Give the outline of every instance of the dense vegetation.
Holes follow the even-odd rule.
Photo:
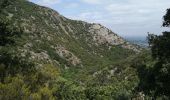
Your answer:
[[[37,65],[33,61],[29,61],[26,57],[22,57],[16,52],[18,47],[23,45],[24,39],[25,39],[23,34],[27,34],[22,31],[14,27],[12,28],[8,27],[9,22],[1,19],[0,28],[1,36],[0,63],[1,61],[0,68],[1,81],[0,86],[0,99],[5,100],[9,100],[13,99],[20,100],[25,100],[29,99],[38,100],[50,100],[57,99],[62,100],[60,99],[67,100],[79,100],[83,99],[84,100],[88,99],[92,100],[99,99],[108,99],[112,98],[115,99],[122,98],[129,99],[132,95],[131,88],[134,88],[136,84],[130,82],[135,81],[133,77],[129,77],[127,80],[121,79],[131,75],[126,72],[134,70],[130,68],[126,68],[125,64],[116,64],[109,67],[105,67],[98,72],[96,74],[93,78],[90,74],[91,72],[86,75],[80,74],[80,72],[75,74],[79,74],[79,76],[72,76],[67,81],[68,74],[72,75],[71,71],[75,72],[75,69],[68,72],[62,72],[66,74],[62,74],[61,76],[58,67],[50,64],[43,64],[40,69],[36,67]],[[110,75],[110,70],[116,71]],[[86,83],[79,84],[79,82],[74,81],[81,81]],[[119,75],[122,73],[123,77]],[[121,66],[117,68],[117,66]]]
[[[139,75],[140,81],[138,89],[142,91],[149,96],[154,99],[161,99],[166,100],[170,99],[170,61],[170,32],[165,31],[165,32],[162,33],[162,35],[157,35],[149,34],[148,38],[150,47],[151,49],[151,54],[152,59],[145,61],[145,63],[140,63],[138,66]],[[167,13],[166,14],[163,18],[164,18],[163,26],[165,27],[169,27],[170,25],[170,9],[167,9]]]
[[[143,50],[139,55],[131,49],[123,48],[122,45],[111,45],[107,43],[101,44],[97,44],[97,42],[93,41],[93,36],[88,31],[92,24],[88,24],[87,22],[76,21],[65,18],[52,10],[51,9],[39,6],[25,0],[1,0],[0,3],[0,78],[0,100],[123,100],[138,99],[136,100],[145,99],[169,99],[169,68],[169,36],[168,32],[164,32],[161,36],[150,35],[148,39],[151,47],[151,51],[147,50]],[[164,22],[163,26],[169,26],[169,9],[167,13],[164,17]]]

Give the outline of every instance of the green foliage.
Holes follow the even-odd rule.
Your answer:
[[[158,36],[158,35],[149,34],[148,38],[150,47],[151,49],[151,54],[143,54],[136,59],[134,60],[137,60],[133,62],[137,62],[132,66],[136,66],[138,73],[138,74],[140,81],[139,85],[137,89],[138,91],[142,91],[149,96],[154,99],[167,100],[170,98],[170,85],[169,87],[170,81],[170,41],[170,32],[163,32],[163,34]],[[168,9],[166,14],[164,17],[164,19],[163,26],[168,27],[169,27],[170,23],[169,24],[170,18],[170,9]]]
[[[17,35],[19,35],[17,31],[13,30],[13,31],[11,31],[12,29],[8,26],[9,24],[8,25],[8,20],[0,20],[0,46],[4,46],[5,45],[14,43],[14,39],[13,38]]]
[[[66,80],[62,78],[59,78],[56,83],[56,87],[54,88],[57,88],[54,94],[57,98],[57,99],[62,100],[83,100],[87,99],[86,95],[84,91],[85,91],[85,88],[81,86],[79,86],[75,84],[72,82]]]
[[[167,9],[167,13],[164,15],[163,20],[164,18],[163,26],[165,27],[169,27],[170,25],[170,9]]]
[[[17,49],[20,44],[21,40],[23,40],[20,35],[25,33],[16,29],[9,27],[7,23],[2,21],[1,19],[0,33],[1,31],[0,38],[1,36],[0,43],[0,55],[1,53],[0,60],[0,72],[1,77],[0,82],[0,99],[5,100],[12,100],[10,99],[17,100],[29,100],[29,98],[33,98],[33,100],[37,100],[35,99],[42,100],[48,100],[46,99],[54,100],[54,98],[52,90],[49,86],[49,84],[52,84],[53,80],[57,78],[58,74],[58,70],[54,66],[49,64],[47,65],[43,65],[41,69],[37,69],[35,64],[27,59],[27,58],[21,56],[17,54]]]
[[[11,99],[15,100],[13,99],[17,100],[21,100],[25,99],[23,100],[28,100],[30,92],[29,89],[29,87],[24,84],[23,77],[24,76],[18,75],[15,77],[6,77],[5,81],[4,83],[0,83],[0,99],[3,100],[11,100]]]
[[[170,47],[169,43],[170,45],[170,32],[163,32],[163,35],[157,36],[150,36],[149,38],[151,46],[152,55],[153,59],[155,59],[157,62],[153,67],[152,69],[149,69],[153,74],[152,78],[154,79],[154,86],[153,84],[154,88],[155,94],[157,96],[161,95],[165,95],[169,96],[170,90],[169,83],[170,85],[170,65],[169,67],[170,63],[170,53],[169,51]]]
[[[2,9],[10,5],[11,4],[11,0],[1,0],[0,3],[0,9],[1,7],[0,13]]]
[[[160,59],[158,60],[162,61],[160,60],[165,61],[169,60],[170,56],[170,50],[169,52],[170,46],[169,42],[170,44],[170,32],[163,32],[163,35],[158,36],[154,35],[149,35],[148,39],[149,37],[150,46],[151,44],[152,56],[156,59]]]
[[[153,36],[153,35],[149,37],[149,42],[151,46],[152,55],[155,60],[157,60],[157,62],[154,66],[152,72],[154,73],[155,81],[155,94],[156,96],[163,95],[170,96],[170,86],[169,88],[170,80],[170,50],[169,52],[170,46],[170,32],[163,32],[163,35],[155,36]],[[170,9],[168,9],[166,15],[164,17],[164,21],[163,26],[164,26],[168,27],[170,23],[169,24],[170,16]]]

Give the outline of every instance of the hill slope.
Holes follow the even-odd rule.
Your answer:
[[[48,71],[49,66],[54,66],[53,70],[57,69],[63,79],[70,81],[79,86],[83,86],[83,88],[91,89],[89,90],[98,89],[95,91],[101,92],[106,91],[103,89],[108,89],[107,93],[103,95],[107,96],[103,98],[110,98],[108,94],[115,91],[119,93],[118,91],[125,88],[129,89],[135,86],[136,82],[128,83],[133,80],[137,80],[135,74],[136,74],[134,69],[129,67],[125,59],[139,52],[140,52],[140,48],[131,44],[127,42],[122,38],[110,30],[103,26],[99,24],[73,20],[66,18],[55,11],[49,8],[43,7],[24,0],[2,0],[0,3],[1,9],[0,13],[1,21],[1,30],[1,52],[10,55],[12,63],[7,58],[7,63],[1,54],[1,64],[8,66],[15,63],[13,63],[16,58],[20,60],[16,63],[32,63],[35,67],[36,65],[35,70],[42,71],[41,73],[49,75]],[[47,69],[43,67],[44,65],[48,65]],[[11,32],[11,34],[4,35],[9,32]],[[11,41],[12,38],[12,42],[2,42],[5,41]],[[101,85],[101,90],[97,87]],[[116,85],[118,89],[113,88]],[[94,85],[93,89],[89,88]]]

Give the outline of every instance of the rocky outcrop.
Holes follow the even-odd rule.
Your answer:
[[[136,52],[140,52],[140,48],[136,46],[129,43],[122,38],[123,37],[118,36],[118,35],[107,28],[99,24],[93,23],[95,24],[93,24],[89,27],[89,31],[93,36],[93,40],[99,45],[108,43],[110,45],[120,45],[124,48],[132,50]]]
[[[112,32],[112,31],[105,27],[99,24],[92,24],[89,28],[89,32],[94,35],[93,36],[94,41],[98,42],[99,44],[103,44],[108,43],[112,45],[117,45],[122,44],[126,41],[122,39],[124,38],[122,38],[116,34]]]
[[[56,47],[58,48],[54,48],[56,49],[56,53],[62,58],[69,62],[70,63],[75,66],[81,63],[80,59],[77,57],[71,52],[67,50],[65,49],[67,48],[61,47]]]

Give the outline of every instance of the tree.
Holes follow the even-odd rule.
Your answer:
[[[170,82],[170,32],[165,31],[162,35],[157,36],[153,36],[149,37],[149,41],[151,45],[152,55],[155,60],[157,60],[157,62],[154,67],[153,70],[155,76],[156,88],[157,89],[156,93],[159,94],[170,96],[170,84],[169,86]],[[163,24],[164,27],[169,27],[170,25],[170,9],[167,9],[167,12],[163,18],[164,19]]]
[[[139,76],[141,81],[139,85],[139,88],[147,94],[152,94],[152,95],[155,99],[159,97],[161,97],[165,99],[165,97],[170,98],[170,62],[170,32],[165,31],[165,32],[162,33],[162,35],[157,35],[149,34],[148,38],[149,44],[151,49],[152,57],[155,63],[151,66],[149,68],[145,67],[148,65],[146,64],[144,64],[143,67],[139,67],[143,69],[139,69],[138,71],[139,75],[142,73],[144,73],[142,77]],[[170,9],[167,9],[167,13],[163,17],[163,27],[169,27],[170,25]]]
[[[164,18],[163,26],[165,27],[169,27],[170,25],[170,7],[168,10],[167,8],[167,13],[164,15],[163,20]]]

